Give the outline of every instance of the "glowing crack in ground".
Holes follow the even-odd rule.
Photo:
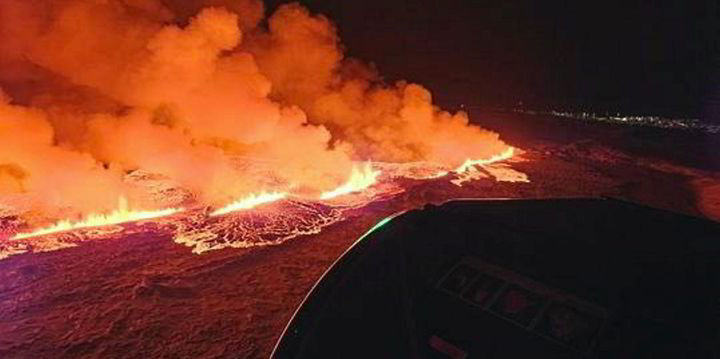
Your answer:
[[[183,212],[171,211],[158,218],[143,218],[139,221],[118,223],[109,223],[95,227],[77,228],[27,238],[13,237],[27,230],[22,211],[12,211],[13,205],[4,206],[0,220],[0,259],[19,254],[52,251],[76,246],[84,241],[121,239],[133,235],[146,235],[172,238],[177,243],[190,247],[193,253],[199,253],[227,248],[245,248],[278,244],[299,236],[314,234],[333,224],[344,220],[346,211],[359,209],[371,203],[391,198],[408,190],[407,183],[447,181],[459,186],[471,181],[486,180],[501,182],[529,182],[525,174],[514,169],[506,162],[468,161],[461,171],[425,162],[397,164],[389,163],[377,163],[360,168],[349,182],[362,190],[337,191],[337,196],[326,195],[322,198],[299,198],[285,192],[268,192],[249,195],[223,208],[213,210],[196,203],[188,192],[162,177],[139,171],[128,175],[127,180],[135,186],[147,190],[152,198],[157,198],[156,205],[171,206],[182,206],[187,209]],[[22,198],[16,198],[17,202],[22,203]]]

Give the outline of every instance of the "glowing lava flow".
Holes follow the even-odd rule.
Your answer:
[[[19,233],[14,235],[11,239],[22,239],[83,228],[105,226],[150,219],[168,216],[185,210],[181,208],[174,208],[152,211],[143,211],[133,210],[129,208],[126,198],[121,196],[118,200],[118,208],[109,214],[91,214],[81,221],[75,222],[68,220],[64,220],[45,228],[41,228],[28,233]]]
[[[354,166],[348,182],[337,188],[331,191],[322,193],[320,198],[324,200],[330,199],[347,194],[364,190],[377,182],[377,178],[382,171],[374,171],[370,163],[366,163],[360,170]]]
[[[501,153],[493,156],[487,159],[475,160],[468,159],[460,166],[453,171],[459,174],[468,171],[472,167],[476,165],[486,166],[497,162],[506,160],[514,156],[515,151],[515,147],[509,147],[508,149]]]
[[[273,192],[271,193],[265,192],[257,194],[252,194],[240,200],[234,202],[222,208],[216,210],[209,215],[212,216],[218,216],[237,211],[250,209],[262,204],[273,202],[285,198],[288,194],[284,192]]]
[[[452,171],[440,171],[431,176],[426,177],[426,179],[432,179],[446,176],[447,175],[452,172],[458,174],[462,174],[467,172],[471,170],[475,165],[486,166],[498,162],[506,160],[514,156],[515,152],[515,147],[509,147],[508,149],[501,153],[493,156],[487,159],[476,160],[468,159],[460,166]]]

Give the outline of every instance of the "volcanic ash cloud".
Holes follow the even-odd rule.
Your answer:
[[[419,85],[404,83],[386,85],[372,68],[344,56],[335,28],[327,18],[313,15],[297,4],[281,6],[263,25],[263,4],[258,1],[198,1],[108,0],[104,1],[58,0],[35,1],[7,0],[0,2],[0,121],[0,195],[33,194],[38,207],[68,207],[83,212],[107,210],[129,191],[122,179],[125,173],[140,169],[162,175],[189,190],[203,203],[220,205],[273,185],[306,194],[321,195],[346,181],[356,161],[431,161],[454,167],[469,158],[488,158],[509,148],[494,133],[469,125],[465,113],[450,114],[433,106],[430,93]],[[238,169],[233,158],[251,158],[269,169],[261,177]]]

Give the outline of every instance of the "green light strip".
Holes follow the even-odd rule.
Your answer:
[[[362,236],[360,238],[361,240],[368,236],[392,220],[395,216],[390,216],[383,219],[376,224]]]

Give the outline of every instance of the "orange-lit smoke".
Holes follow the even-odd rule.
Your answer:
[[[488,158],[508,150],[497,134],[469,125],[466,113],[445,113],[432,104],[430,93],[419,85],[404,83],[386,86],[372,68],[344,57],[336,30],[327,18],[312,15],[298,4],[282,5],[263,28],[263,3],[257,0],[115,0],[95,1],[73,0],[3,0],[0,4],[0,89],[0,195],[31,192],[38,200],[37,207],[70,208],[84,213],[115,208],[117,198],[129,192],[123,183],[123,175],[138,168],[165,176],[191,191],[201,203],[222,206],[274,185],[320,196],[347,182],[355,161],[375,160],[400,162],[419,160],[433,161],[456,167],[468,158]],[[252,176],[238,169],[231,160],[238,156],[260,160],[272,165],[267,176]]]
[[[489,158],[506,150],[507,146],[499,138],[498,134],[469,124],[467,114],[463,112],[452,114],[433,106],[431,93],[420,85],[402,82],[391,85],[384,84],[375,69],[356,60],[344,58],[341,44],[334,25],[324,16],[313,16],[304,8],[296,4],[282,7],[270,18],[268,31],[250,38],[245,45],[256,56],[260,70],[272,81],[272,96],[286,102],[296,104],[306,111],[311,123],[327,126],[335,140],[348,142],[353,145],[354,155],[360,158],[391,162],[434,161],[453,166],[459,165],[468,158]]]

